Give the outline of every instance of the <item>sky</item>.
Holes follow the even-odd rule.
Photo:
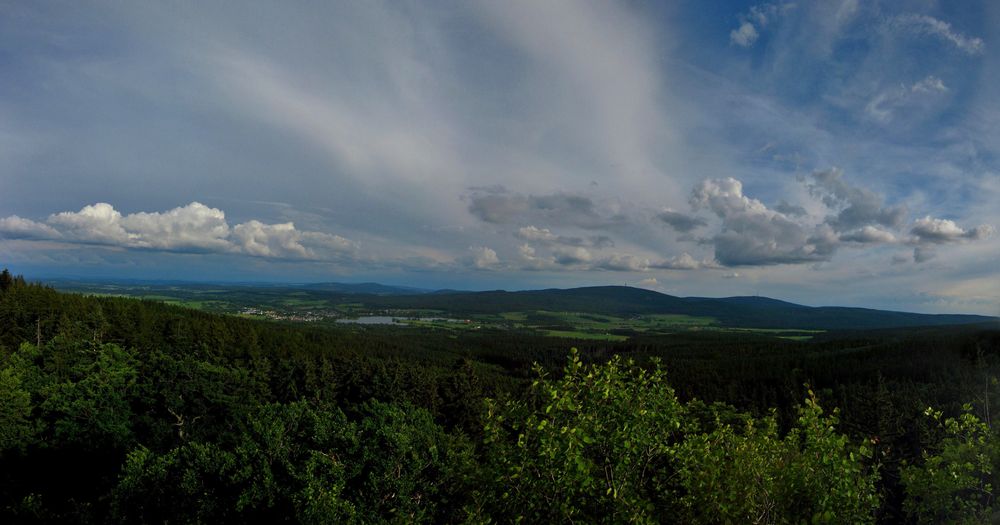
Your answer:
[[[0,264],[34,279],[55,276],[206,281],[379,282],[431,288],[512,289],[626,284],[684,296],[764,295],[811,305],[848,305],[916,311],[1000,314],[1000,97],[1000,3],[987,1],[654,2],[597,0],[286,2],[37,2],[0,0]]]

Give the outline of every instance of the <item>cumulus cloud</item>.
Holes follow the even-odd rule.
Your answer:
[[[482,246],[470,247],[471,257],[471,262],[472,266],[478,269],[489,269],[497,267],[500,263],[500,261],[496,251],[488,247]]]
[[[668,209],[657,214],[656,218],[668,225],[676,231],[682,233],[688,233],[699,227],[707,225],[707,221],[701,218]]]
[[[30,239],[46,240],[57,239],[61,237],[60,233],[50,226],[46,224],[22,218],[16,215],[4,218],[0,218],[0,237],[4,237],[14,239]]]
[[[907,214],[906,207],[886,205],[882,197],[870,190],[849,184],[839,169],[834,168],[815,172],[806,180],[809,193],[835,212],[818,223],[811,222],[805,210],[784,202],[773,209],[743,193],[742,182],[732,178],[704,180],[693,189],[689,202],[695,210],[709,210],[723,220],[719,232],[703,241],[715,248],[715,260],[698,262],[686,254],[679,259],[651,264],[650,268],[707,268],[712,264],[730,266],[750,266],[825,262],[829,260],[840,247],[860,248],[881,245],[915,245],[913,260],[920,263],[935,256],[931,246],[955,242],[985,239],[994,233],[994,227],[985,224],[965,230],[953,221],[927,216],[914,222],[907,236],[903,229]]]
[[[230,247],[229,237],[230,231],[223,211],[195,202],[183,207],[179,207],[163,213],[156,212],[150,213],[140,212],[120,217],[121,229],[142,242],[148,248],[168,250],[194,250],[217,251],[224,250]]]
[[[58,241],[70,243],[93,244],[125,248],[178,252],[233,253],[270,258],[319,260],[336,258],[355,251],[356,244],[346,238],[321,232],[302,231],[295,228],[294,223],[268,224],[253,220],[230,227],[222,210],[194,202],[165,212],[140,212],[124,215],[107,202],[88,205],[75,212],[68,211],[52,214],[42,223],[14,216],[0,219],[0,237]]]
[[[883,198],[870,190],[850,185],[843,177],[843,171],[837,168],[832,168],[827,170],[817,171],[812,174],[809,189],[812,194],[820,199],[831,209],[839,210],[836,216],[829,217],[826,222],[838,232],[848,231],[870,225],[880,225],[892,228],[898,228],[906,218],[907,211],[904,206],[885,206]]]
[[[936,37],[952,44],[958,49],[970,55],[975,55],[983,52],[985,45],[983,39],[976,37],[970,37],[952,29],[952,24],[927,15],[908,14],[895,17],[893,24],[902,30],[918,35],[926,35]]]
[[[553,257],[545,257],[538,254],[533,246],[526,243],[518,246],[518,253],[523,265],[522,269],[531,270],[539,270],[552,269],[557,267]]]
[[[764,265],[823,261],[828,260],[836,249],[837,238],[829,228],[811,228],[793,221],[783,214],[768,208],[758,200],[743,195],[742,183],[734,178],[703,180],[693,191],[690,201],[694,209],[709,209],[723,220],[721,231],[712,238],[716,258],[720,264],[731,266],[746,265]]]
[[[989,225],[981,225],[967,230],[960,227],[953,220],[933,218],[928,215],[915,221],[911,230],[917,241],[921,243],[940,244],[965,240],[978,240],[990,237],[994,232],[994,228]]]
[[[46,222],[60,231],[65,239],[74,241],[140,247],[138,243],[142,242],[137,234],[130,235],[121,225],[122,215],[109,204],[105,203],[98,203],[86,206],[77,212],[63,212],[50,215]]]
[[[896,241],[896,237],[893,233],[867,224],[863,228],[840,235],[840,240],[847,242],[851,242],[861,244],[869,244],[892,243]]]

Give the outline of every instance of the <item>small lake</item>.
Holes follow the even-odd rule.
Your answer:
[[[403,324],[397,320],[397,318],[389,316],[363,316],[355,318],[344,318],[335,320],[338,323],[372,325]]]
[[[361,316],[356,318],[343,318],[335,320],[337,323],[348,324],[377,325],[405,325],[407,321],[432,321],[455,322],[462,322],[456,319],[437,317],[427,317],[415,318],[403,317],[381,316]]]

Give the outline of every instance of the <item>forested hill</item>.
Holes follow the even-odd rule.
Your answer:
[[[619,286],[603,286],[566,289],[553,289],[509,292],[505,291],[464,292],[355,298],[373,307],[422,308],[442,310],[457,314],[491,314],[514,311],[538,310],[583,312],[614,315],[677,314],[713,318],[727,326],[766,328],[789,328],[835,330],[846,330],[989,323],[1000,323],[1000,318],[975,315],[936,315],[842,307],[810,307],[763,297],[702,298],[698,297],[677,297],[639,288]]]
[[[1000,437],[991,425],[990,408],[1000,403],[1000,330],[967,326],[829,335],[821,340],[787,340],[752,331],[701,331],[639,334],[621,342],[546,337],[527,331],[488,329],[454,332],[416,327],[312,325],[256,320],[135,299],[62,293],[0,272],[0,523],[686,523],[985,523],[999,511],[995,487],[1000,487]]]

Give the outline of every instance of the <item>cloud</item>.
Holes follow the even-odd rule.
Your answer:
[[[896,16],[892,24],[903,30],[918,35],[926,35],[933,36],[951,43],[958,49],[970,55],[976,55],[983,52],[985,45],[983,39],[976,37],[969,37],[953,30],[951,24],[927,15],[911,14]]]
[[[911,231],[919,243],[940,244],[965,240],[980,240],[990,237],[994,232],[994,228],[989,225],[981,225],[967,230],[960,227],[953,220],[933,218],[928,215],[915,221]]]
[[[649,260],[645,258],[635,256],[628,254],[615,254],[602,260],[595,265],[595,269],[600,269],[613,271],[634,272],[642,272],[647,270],[650,266]]]
[[[537,254],[535,248],[528,244],[523,244],[518,247],[518,253],[524,265],[521,269],[530,270],[541,270],[552,269],[556,267],[555,259],[551,257],[542,257]]]
[[[712,238],[716,260],[726,266],[788,264],[829,260],[836,248],[838,239],[829,228],[810,228],[791,220],[783,214],[769,209],[758,200],[743,195],[742,183],[734,178],[703,180],[692,192],[690,203],[696,209],[708,208],[723,220],[721,231]]]
[[[948,89],[940,78],[931,75],[914,84],[909,88],[912,93],[943,93],[948,91]]]
[[[759,34],[753,24],[749,22],[742,22],[738,28],[731,31],[730,34],[730,41],[735,44],[744,47],[748,47],[752,46],[759,36]]]
[[[740,25],[730,32],[730,42],[741,47],[750,47],[756,42],[760,35],[758,29],[764,29],[776,19],[783,16],[796,7],[795,3],[785,3],[777,4],[769,3],[752,6],[748,12],[740,15]]]
[[[471,257],[471,265],[477,269],[491,269],[497,267],[500,263],[497,253],[491,248],[483,246],[476,246],[474,247],[470,247]]]
[[[860,229],[840,235],[840,241],[851,242],[861,244],[873,244],[892,243],[896,241],[896,237],[893,233],[870,225],[866,225]]]
[[[812,181],[808,187],[810,192],[821,200],[830,208],[839,210],[836,216],[828,218],[826,222],[838,232],[847,231],[875,224],[893,228],[899,227],[905,219],[908,210],[903,206],[888,207],[884,205],[883,198],[870,190],[850,185],[844,180],[842,169],[832,168],[827,170],[817,171],[811,174]]]
[[[906,263],[912,260],[912,256],[901,254],[897,254],[892,257],[890,261],[892,265],[898,265]]]
[[[521,239],[529,241],[548,243],[552,243],[557,242],[559,236],[554,234],[548,229],[538,228],[534,226],[527,226],[519,229],[515,234],[515,236]]]
[[[46,222],[60,231],[64,239],[87,243],[118,245],[133,247],[141,247],[142,241],[137,234],[130,235],[121,225],[122,215],[109,204],[105,203],[99,203],[86,206],[78,212],[63,212],[50,215]]]
[[[579,265],[590,262],[593,258],[592,254],[587,249],[580,247],[573,248],[558,248],[552,251],[554,260],[557,264],[565,266]]]
[[[124,215],[105,202],[88,205],[76,212],[63,212],[52,214],[42,223],[14,216],[0,219],[0,237],[10,238],[57,241],[68,243],[101,245],[132,249],[195,253],[234,253],[260,257],[284,259],[334,260],[354,252],[356,244],[348,239],[327,233],[297,230],[293,223],[267,224],[253,220],[230,227],[222,210],[193,202],[187,205],[163,212],[140,212]]]
[[[948,88],[940,78],[931,75],[909,86],[903,85],[878,93],[865,107],[865,114],[870,118],[881,123],[887,123],[893,119],[897,113],[905,112],[909,113],[931,107],[940,97],[948,92]]]
[[[662,287],[655,277],[651,277],[642,280],[635,284],[637,287],[654,290],[658,290]]]
[[[914,248],[913,256],[914,262],[919,264],[930,260],[934,258],[936,254],[932,247],[924,246],[918,246]]]
[[[707,225],[707,220],[668,209],[656,214],[658,219],[671,227],[676,231],[682,233],[688,233],[699,227]]]
[[[595,229],[627,224],[628,220],[617,203],[610,201],[595,202],[591,197],[568,193],[557,193],[537,195],[525,195],[511,192],[501,186],[472,188],[464,197],[469,203],[468,211],[483,222],[498,224],[507,223],[521,223],[537,221],[545,223],[569,225],[587,229]]]
[[[179,251],[185,250],[224,251],[230,247],[229,235],[230,231],[223,212],[219,209],[211,208],[196,202],[176,208],[163,213],[156,212],[150,213],[140,212],[120,217],[121,228],[131,236],[141,240],[145,247],[156,249]]]
[[[685,252],[680,255],[676,256],[653,263],[650,267],[657,269],[686,270],[693,270],[708,267],[718,266],[713,263],[697,260],[689,254]]]
[[[49,240],[58,239],[62,236],[58,231],[46,224],[22,218],[16,215],[4,218],[0,218],[0,237],[4,237],[12,239],[26,239]]]
[[[791,216],[800,217],[808,215],[807,209],[799,205],[793,205],[783,200],[774,206],[774,210],[787,216]]]
[[[298,231],[293,223],[265,224],[255,220],[236,225],[233,229],[232,239],[242,252],[251,255],[262,257],[294,259],[324,259],[329,258],[330,253],[349,253],[355,248],[354,243],[340,236],[318,232]],[[317,253],[319,251],[327,252],[324,256]]]
[[[534,242],[542,244],[560,244],[570,246],[602,248],[615,246],[613,240],[609,237],[602,235],[593,236],[586,238],[571,236],[556,235],[546,228],[540,228],[529,225],[518,229],[513,236],[524,241]]]

